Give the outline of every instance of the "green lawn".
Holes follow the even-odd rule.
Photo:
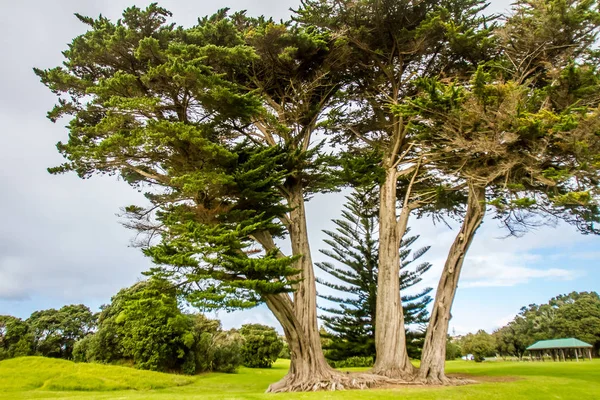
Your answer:
[[[488,362],[480,364],[462,361],[449,362],[447,368],[449,373],[468,374],[481,383],[458,387],[406,387],[388,390],[352,391],[268,395],[263,393],[268,385],[282,377],[287,369],[287,361],[279,360],[272,369],[242,369],[236,374],[213,373],[190,377],[135,370],[130,368],[92,364],[77,364],[66,361],[31,357],[0,361],[0,399],[166,399],[366,399],[409,399],[413,400],[436,399],[482,399],[486,400],[505,399],[600,399],[600,360],[583,362],[551,363]]]

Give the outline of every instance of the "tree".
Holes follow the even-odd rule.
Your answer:
[[[549,304],[557,308],[555,326],[557,336],[564,337],[574,337],[593,345],[596,353],[600,350],[600,297],[597,292],[573,292],[567,295],[561,295],[550,300]]]
[[[71,359],[74,345],[79,340],[83,338],[94,330],[96,325],[96,318],[89,308],[82,304],[77,305],[67,305],[62,307],[58,310],[54,309],[50,309],[33,312],[26,322],[29,326],[33,339],[33,347],[35,353],[48,357]]]
[[[321,298],[338,305],[338,307],[320,307],[327,313],[321,316],[332,342],[327,347],[327,357],[336,362],[351,357],[375,357],[376,304],[378,275],[377,204],[377,190],[356,189],[351,195],[346,197],[347,201],[342,212],[342,219],[332,221],[336,224],[336,231],[325,231],[329,249],[320,251],[337,263],[325,262],[315,264],[330,276],[342,282],[342,284],[333,283],[330,278],[318,278],[317,282],[326,287],[345,294],[343,296],[319,294]],[[409,247],[417,240],[419,236],[403,237],[400,253],[400,290],[404,290],[420,282],[422,274],[428,271],[432,265],[426,262],[409,269],[415,261],[427,252],[429,246],[421,248],[413,253]],[[426,288],[416,294],[409,296],[402,296],[405,324],[426,324],[428,316],[427,307],[431,300],[428,294],[432,288]]]
[[[462,355],[463,352],[461,347],[459,343],[449,336],[446,345],[446,360],[454,360],[458,358]]]
[[[448,75],[458,79],[476,66],[479,61],[489,59],[490,40],[486,20],[478,14],[485,6],[484,2],[476,0],[437,1],[385,0],[354,1],[350,0],[304,0],[299,15],[300,20],[327,30],[344,39],[349,47],[348,79],[337,104],[330,116],[329,127],[333,134],[335,143],[343,146],[352,166],[363,166],[357,172],[365,179],[379,184],[379,243],[376,347],[378,356],[373,372],[386,376],[408,379],[414,378],[415,370],[408,357],[399,279],[400,258],[399,249],[412,213],[427,206],[431,209],[443,208],[452,194],[453,185],[427,172],[428,157],[423,153],[418,132],[412,128],[419,117],[396,112],[417,92],[417,84],[421,78]],[[362,163],[356,162],[356,158],[368,160]]]
[[[573,337],[591,344],[598,348],[600,344],[600,298],[596,292],[573,292],[568,294],[556,296],[547,303],[542,305],[532,304],[522,308],[517,316],[505,326],[496,331],[494,335],[496,339],[498,352],[502,355],[513,355],[522,358],[528,346],[540,340],[556,339]]]
[[[33,351],[33,336],[27,323],[19,318],[7,315],[0,315],[0,360],[16,357],[31,355]]]
[[[523,318],[517,317],[512,321],[508,325],[497,330],[493,333],[496,343],[496,349],[497,353],[504,357],[507,356],[516,356],[521,361],[527,348],[536,341],[528,334],[528,322]]]
[[[177,288],[167,281],[153,278],[121,290],[111,298],[111,303],[102,307],[96,332],[77,342],[75,352],[77,361],[113,362],[130,361],[136,368],[163,371],[180,371],[187,374],[210,371],[234,372],[241,363],[242,338],[235,332],[223,332],[219,321],[211,320],[200,314],[184,314],[179,305]]]
[[[468,196],[466,210],[461,227],[449,252],[438,287],[424,346],[420,378],[427,381],[444,382],[444,351],[450,313],[464,259],[477,230],[482,223],[488,207],[496,209],[496,215],[514,236],[523,234],[531,227],[563,220],[574,225],[584,233],[599,233],[594,225],[599,219],[597,202],[599,177],[597,164],[600,142],[596,133],[600,115],[597,111],[598,71],[594,45],[600,20],[595,6],[591,2],[521,1],[514,4],[512,15],[494,30],[494,61],[481,63],[469,82],[443,78],[421,80],[423,96],[413,102],[413,111],[421,118],[418,129],[421,133],[423,147],[440,173],[463,184]],[[409,106],[404,112],[410,114]]]
[[[136,284],[129,290],[123,291],[117,294],[116,302],[121,302],[119,311],[115,318],[116,334],[119,339],[119,343],[124,358],[131,359],[138,368],[145,369],[166,371],[180,367],[193,344],[193,337],[189,332],[191,327],[190,320],[179,310],[176,289],[166,281],[152,279]]]
[[[270,368],[277,359],[283,348],[283,342],[279,337],[275,329],[271,327],[259,324],[246,324],[241,327],[240,332],[244,340],[242,351],[243,363],[246,367],[253,368]]]
[[[291,363],[289,375],[268,390],[275,392],[313,388],[362,387],[378,378],[341,375],[327,365],[320,344],[317,324],[315,280],[307,233],[304,201],[312,194],[335,189],[328,158],[313,138],[323,113],[340,86],[336,70],[345,59],[333,35],[292,23],[277,23],[263,18],[251,19],[240,13],[228,16],[226,9],[200,20],[196,26],[186,29],[165,23],[170,13],[154,4],[144,10],[129,7],[115,24],[102,16],[96,19],[77,15],[91,30],[75,39],[64,53],[66,59],[62,67],[35,71],[45,85],[59,96],[59,104],[48,114],[52,120],[70,116],[68,141],[57,146],[68,162],[50,171],[56,173],[75,171],[84,179],[94,174],[119,174],[135,188],[148,187],[150,207],[128,206],[129,226],[146,234],[145,251],[157,265],[152,272],[187,287],[191,303],[203,308],[248,308],[264,301],[280,322],[290,345]],[[287,257],[276,247],[274,238],[288,238],[293,253]]]
[[[473,354],[475,362],[480,362],[484,361],[486,357],[495,355],[496,344],[492,335],[489,334],[483,330],[479,330],[476,334],[468,334],[461,339],[461,345],[462,351],[466,354]]]

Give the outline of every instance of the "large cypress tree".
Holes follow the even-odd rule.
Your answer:
[[[515,235],[523,235],[533,226],[564,221],[575,226],[585,234],[599,234],[600,166],[600,112],[600,73],[597,40],[600,29],[600,15],[597,2],[572,0],[524,0],[515,2],[510,16],[494,30],[494,59],[479,65],[468,81],[440,77],[422,80],[420,84],[422,92],[402,113],[417,113],[421,119],[415,126],[422,139],[423,149],[429,153],[440,174],[446,174],[463,183],[468,196],[466,211],[462,224],[449,251],[440,279],[424,344],[419,376],[424,381],[437,383],[449,381],[444,372],[445,345],[451,311],[465,257],[476,233],[489,209],[495,211],[495,216]]]
[[[474,69],[479,61],[488,59],[490,44],[486,20],[480,15],[486,4],[480,0],[421,0],[303,0],[299,18],[333,33],[347,41],[350,51],[348,69],[352,78],[332,115],[331,128],[336,139],[352,157],[372,155],[378,168],[379,200],[379,245],[376,347],[378,355],[373,372],[390,377],[412,379],[416,371],[408,357],[399,282],[400,246],[411,216],[424,206],[439,202],[441,195],[455,189],[452,180],[436,181],[438,174],[428,174],[430,159],[419,144],[419,137],[412,128],[417,118],[413,115],[401,115],[397,112],[417,91],[417,83],[421,78],[445,75],[461,80],[461,74]]]
[[[315,264],[329,276],[325,278],[317,278],[318,283],[345,295],[319,294],[321,298],[337,305],[336,307],[320,307],[325,313],[320,317],[329,333],[328,358],[336,361],[355,356],[375,357],[375,336],[376,304],[378,273],[378,245],[377,232],[378,206],[376,190],[358,189],[348,196],[341,219],[332,220],[336,226],[335,231],[325,231],[329,248],[320,251],[335,262],[323,262]],[[400,257],[400,289],[404,290],[420,282],[422,274],[430,270],[431,264],[424,262],[412,267],[413,263],[429,250],[429,246],[423,247],[413,252],[410,247],[420,236],[405,236],[401,242]],[[405,324],[425,324],[428,320],[427,306],[431,301],[429,294],[433,288],[426,288],[415,294],[402,296]],[[343,283],[339,284],[333,282],[332,277]]]
[[[249,19],[244,13],[228,14],[227,9],[199,20],[197,25],[186,29],[166,22],[172,14],[154,4],[145,9],[129,7],[119,21],[77,15],[90,30],[74,39],[65,52],[63,66],[34,72],[60,99],[48,116],[53,121],[68,117],[69,140],[57,146],[68,162],[50,171],[54,173],[73,171],[84,179],[96,174],[119,174],[136,189],[146,189],[150,206],[127,207],[128,225],[145,234],[144,251],[157,264],[150,274],[169,279],[188,291],[188,299],[198,307],[232,309],[253,307],[264,302],[281,323],[290,347],[291,363],[289,373],[282,381],[270,387],[270,391],[310,390],[361,387],[382,379],[375,376],[348,376],[329,368],[323,355],[317,323],[316,287],[306,222],[305,200],[313,194],[336,188],[329,169],[329,158],[314,139],[323,114],[340,87],[338,70],[344,64],[343,43],[328,33],[289,22],[278,23],[266,18]],[[275,244],[275,238],[288,239],[292,252],[285,256]]]

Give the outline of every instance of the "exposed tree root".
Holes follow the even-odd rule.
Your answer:
[[[424,385],[454,386],[458,386],[470,384],[477,383],[477,381],[460,377],[452,377],[442,374],[440,375],[431,375],[425,378],[416,378],[414,382]]]
[[[324,376],[317,376],[306,378],[297,377],[291,374],[286,375],[283,379],[269,386],[266,393],[297,392],[320,391],[329,391],[355,389],[367,389],[392,385],[403,385],[414,384],[413,382],[397,379],[393,379],[383,376],[367,373],[344,373],[335,371]]]

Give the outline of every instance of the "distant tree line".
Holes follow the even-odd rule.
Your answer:
[[[505,326],[492,333],[496,341],[496,349],[499,355],[504,357],[511,356],[521,359],[525,353],[525,349],[532,344],[540,340],[567,338],[573,337],[588,343],[594,346],[594,354],[598,356],[600,349],[600,297],[597,292],[574,292],[568,294],[560,295],[551,299],[548,303],[540,305],[534,304],[522,308],[517,316]]]
[[[548,303],[540,305],[534,304],[522,308],[512,321],[490,334],[481,329],[476,333],[454,338],[448,338],[446,349],[446,359],[451,360],[469,354],[473,355],[475,361],[483,361],[485,357],[498,355],[504,358],[515,357],[521,360],[526,354],[526,348],[540,340],[545,340],[565,338],[576,338],[594,346],[593,354],[597,357],[600,353],[600,296],[595,292],[574,292],[568,294],[560,295],[551,299]]]
[[[112,298],[110,304],[102,306],[100,312],[95,314],[85,305],[67,305],[58,310],[54,309],[36,311],[26,320],[6,315],[0,316],[0,360],[8,358],[33,355],[67,359],[80,362],[96,362],[129,365],[142,369],[193,374],[209,371],[234,372],[241,364],[248,367],[269,368],[283,350],[283,342],[274,328],[258,324],[244,324],[240,330],[223,330],[220,321],[207,318],[204,314],[183,312],[178,300],[177,289],[166,281],[154,278],[121,290]]]

